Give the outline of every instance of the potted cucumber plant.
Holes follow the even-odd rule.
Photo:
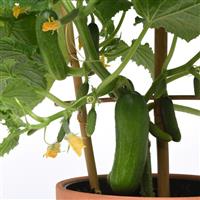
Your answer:
[[[180,66],[170,68],[170,62],[175,51],[177,39],[181,38],[189,43],[191,40],[198,39],[200,32],[200,0],[194,0],[159,0],[155,1],[149,0],[142,1],[136,0],[29,0],[1,0],[0,6],[0,123],[7,128],[8,134],[2,141],[0,145],[0,156],[5,156],[18,145],[21,135],[31,136],[41,129],[45,129],[56,120],[60,120],[60,129],[55,142],[48,145],[45,157],[55,158],[61,151],[60,146],[63,141],[67,141],[72,149],[80,156],[83,150],[86,160],[88,172],[88,177],[84,177],[67,180],[60,182],[56,185],[56,199],[139,199],[146,197],[168,199],[176,197],[187,199],[200,199],[200,177],[185,175],[169,175],[168,143],[181,141],[181,134],[176,117],[175,110],[190,113],[199,116],[199,110],[174,103],[174,99],[191,100],[200,100],[200,68],[197,64],[200,57],[200,51]],[[97,113],[95,107],[98,103],[111,102],[115,103],[115,129],[116,137],[112,139],[116,144],[113,166],[109,174],[104,176],[97,175],[91,140],[96,124]],[[152,81],[147,91],[142,94],[136,90],[131,79],[121,75],[128,63],[134,61],[138,65],[144,66],[151,73]],[[50,90],[55,81],[60,81],[68,78],[73,76],[76,95],[76,99],[63,101],[53,94]],[[169,95],[167,89],[168,84],[189,74],[194,78],[194,95]],[[135,18],[129,19],[129,26],[140,29],[140,33],[130,38],[131,44],[127,44],[120,36],[119,31],[123,24],[127,12],[135,12]],[[46,98],[50,99],[56,106],[60,107],[60,111],[43,118],[32,110]],[[157,138],[158,163],[158,174],[152,176],[149,134]],[[82,136],[78,136],[70,131],[70,118],[77,113]],[[151,47],[148,43],[144,44],[142,42],[146,34],[151,29],[155,29],[155,36],[150,43],[155,40],[155,46]],[[112,71],[107,67],[120,57],[120,64]],[[167,45],[167,37],[168,33],[174,35],[168,52]],[[94,87],[91,83],[92,77],[99,77],[101,81]],[[116,25],[113,17],[120,12],[121,15]],[[153,110],[154,114],[154,121],[148,113]],[[86,110],[86,104],[90,105],[90,110]],[[34,123],[30,122],[27,118],[32,118]]]

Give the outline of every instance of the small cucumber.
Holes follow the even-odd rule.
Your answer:
[[[44,10],[37,16],[36,21],[36,34],[39,47],[40,51],[45,62],[48,68],[49,73],[52,75],[55,80],[61,80],[65,79],[68,73],[67,72],[67,66],[63,55],[59,46],[58,40],[58,36],[56,31],[52,32],[53,31],[42,32],[42,27],[43,23],[48,22],[49,19],[53,19],[56,20],[58,19],[57,15],[54,11],[50,10]]]
[[[116,137],[116,145],[114,161],[113,166],[108,178],[110,185],[112,189],[115,193],[124,194],[128,194],[133,192],[138,189],[143,175],[144,166],[145,166],[148,147],[149,118],[148,109],[147,105],[143,96],[136,92],[132,92],[123,95],[118,98],[115,109]]]
[[[194,93],[196,97],[200,97],[200,79],[199,79],[195,77],[194,77],[193,81],[194,89]]]
[[[173,103],[170,97],[166,96],[165,97],[161,97],[159,100],[161,113],[161,117],[163,122],[164,128],[164,130],[168,133],[169,133],[173,140],[173,141],[178,142],[181,140],[181,134],[178,125],[177,120],[175,114]]]
[[[91,34],[93,42],[97,52],[98,52],[99,55],[99,29],[97,25],[95,24],[97,23],[91,22],[88,26],[88,28]]]
[[[97,116],[96,111],[94,107],[92,107],[87,116],[87,120],[86,131],[88,137],[90,137],[93,133],[95,129],[96,124],[96,120]]]
[[[152,135],[158,139],[163,141],[167,141],[168,142],[172,140],[172,138],[169,134],[162,130],[157,126],[153,123],[151,121],[150,123],[149,130]]]
[[[59,143],[63,141],[61,140],[63,140],[65,135],[70,132],[69,126],[70,118],[63,118],[61,122],[61,126],[57,136],[57,142]]]

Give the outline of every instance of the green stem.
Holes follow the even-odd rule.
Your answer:
[[[59,106],[64,108],[68,108],[69,104],[66,103],[55,96],[51,93],[47,91],[43,90],[38,90],[37,93],[44,96],[45,97],[46,97],[52,101]]]
[[[126,13],[127,12],[123,12],[119,22],[116,28],[110,35],[106,40],[99,44],[100,47],[107,46],[113,39],[118,32],[121,27],[122,24],[124,20]]]
[[[105,89],[114,79],[116,79],[125,67],[129,61],[135,54],[142,40],[149,28],[149,24],[146,24],[143,29],[138,38],[133,44],[130,48],[130,50],[128,51],[126,56],[121,64],[114,72],[115,73],[113,73],[104,80],[102,82],[98,87],[97,89],[97,93],[101,93],[100,91]]]
[[[42,123],[46,121],[46,118],[45,117],[41,117],[37,115],[30,110],[24,107],[25,110],[30,117],[37,121]]]
[[[200,50],[195,56],[188,61],[188,62],[181,66],[173,69],[167,70],[167,76],[169,76],[177,74],[182,72],[185,71],[189,70],[193,65],[195,62],[199,60],[200,56]]]
[[[163,65],[162,70],[166,70],[169,64],[174,53],[177,41],[177,37],[175,34],[170,48],[170,50],[168,56],[167,56]]]
[[[85,76],[86,72],[84,68],[75,68],[69,67],[68,70],[68,74],[69,76],[80,77]]]
[[[100,0],[90,0],[86,7],[83,9],[83,13],[85,17],[92,13],[93,12],[95,8],[95,3],[96,5],[99,1],[100,3]]]
[[[151,98],[153,94],[156,89],[157,85],[159,85],[160,81],[162,81],[166,76],[166,75],[164,72],[160,74],[153,82],[151,86],[147,92],[146,92],[145,96],[145,100],[147,101]],[[163,89],[165,89],[164,87]]]
[[[78,0],[77,3],[77,8],[78,8],[82,7],[83,3],[83,0]]]
[[[181,72],[172,76],[171,75],[168,79],[167,77],[166,83],[169,83],[180,78],[189,74],[189,72],[188,71],[185,71]]]
[[[191,66],[190,72],[193,76],[199,79],[200,79],[200,75],[193,66],[192,68]]]
[[[20,99],[15,98],[16,103],[18,104],[24,113],[24,115],[28,115],[27,114],[33,118],[35,120],[39,122],[43,122],[42,123],[46,121],[46,118],[41,117],[32,112],[32,110],[25,105],[22,104],[19,100]]]
[[[184,112],[190,114],[198,116],[200,116],[200,110],[186,106],[175,104],[174,103],[174,107],[176,111]]]
[[[123,55],[121,54],[129,50],[129,47],[126,48],[122,49],[122,50],[115,53],[107,53],[103,54],[107,57],[111,57],[109,56],[114,57],[112,56],[117,57]],[[101,52],[100,51],[100,53],[101,53]]]
[[[97,51],[95,50],[95,46],[92,39],[91,34],[88,28],[86,23],[86,19],[84,16],[84,14],[78,14],[81,15],[74,20],[80,36],[83,43],[85,53],[87,56],[89,60],[87,61],[91,62],[92,66],[92,69],[102,80],[109,76],[110,74],[107,69],[103,66],[99,60],[99,56]],[[68,13],[75,9],[71,1],[66,0],[62,0],[63,5],[66,10]]]
[[[149,89],[145,95],[145,98],[147,102],[151,97],[155,91],[156,88],[160,81],[161,81],[166,77],[170,77],[165,81],[168,83],[173,81],[184,76],[189,74],[190,72],[190,67],[191,69],[193,65],[200,57],[200,52],[198,52],[195,56],[188,61],[188,62],[181,66],[173,69],[167,70],[160,74],[155,81],[154,81]]]

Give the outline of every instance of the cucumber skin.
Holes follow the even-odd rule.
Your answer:
[[[161,113],[161,117],[163,122],[164,128],[165,131],[171,135],[173,141],[178,142],[181,140],[181,134],[178,125],[177,120],[175,114],[173,103],[170,97],[166,96],[167,97],[161,97],[159,100]]]
[[[149,118],[148,109],[145,101],[142,95],[136,92],[126,94],[120,97],[117,101],[115,109],[116,136],[116,145],[114,161],[112,169],[109,175],[108,180],[112,189],[115,193],[124,194],[128,194],[133,192],[139,187],[143,174],[144,166],[145,166],[148,147]]]
[[[196,97],[200,97],[200,79],[199,79],[195,77],[194,77],[193,81],[194,87],[194,92]]]
[[[93,22],[91,22],[88,26],[88,28],[92,37],[93,42],[95,46],[96,50],[98,53],[99,55],[99,29],[97,25]]]
[[[43,32],[42,29],[42,23],[47,22],[49,17],[53,17],[56,21],[57,17],[57,16],[55,12],[50,10],[45,10],[38,15],[36,19],[36,33],[38,45],[43,58],[48,68],[49,73],[52,75],[55,80],[61,80],[65,79],[68,73],[67,72],[67,66],[65,61],[64,56],[63,56],[58,43],[58,36],[56,31],[52,32],[53,31]]]
[[[87,120],[86,131],[88,137],[92,137],[91,136],[93,133],[95,129],[96,125],[97,114],[95,109],[96,108],[92,107],[87,116]]]

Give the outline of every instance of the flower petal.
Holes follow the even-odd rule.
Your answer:
[[[71,134],[68,134],[66,139],[67,139],[70,145],[75,152],[76,152],[78,156],[81,156],[82,152],[82,150],[85,146],[86,147],[84,143],[82,138],[75,135],[76,134],[69,133]]]
[[[55,158],[60,151],[60,143],[54,143],[56,144],[49,145],[47,149],[47,152],[43,155],[47,157]]]
[[[60,26],[60,22],[57,20],[53,20],[55,21],[48,21],[43,23],[42,27],[42,31],[45,32],[49,31],[53,31],[57,30]]]

